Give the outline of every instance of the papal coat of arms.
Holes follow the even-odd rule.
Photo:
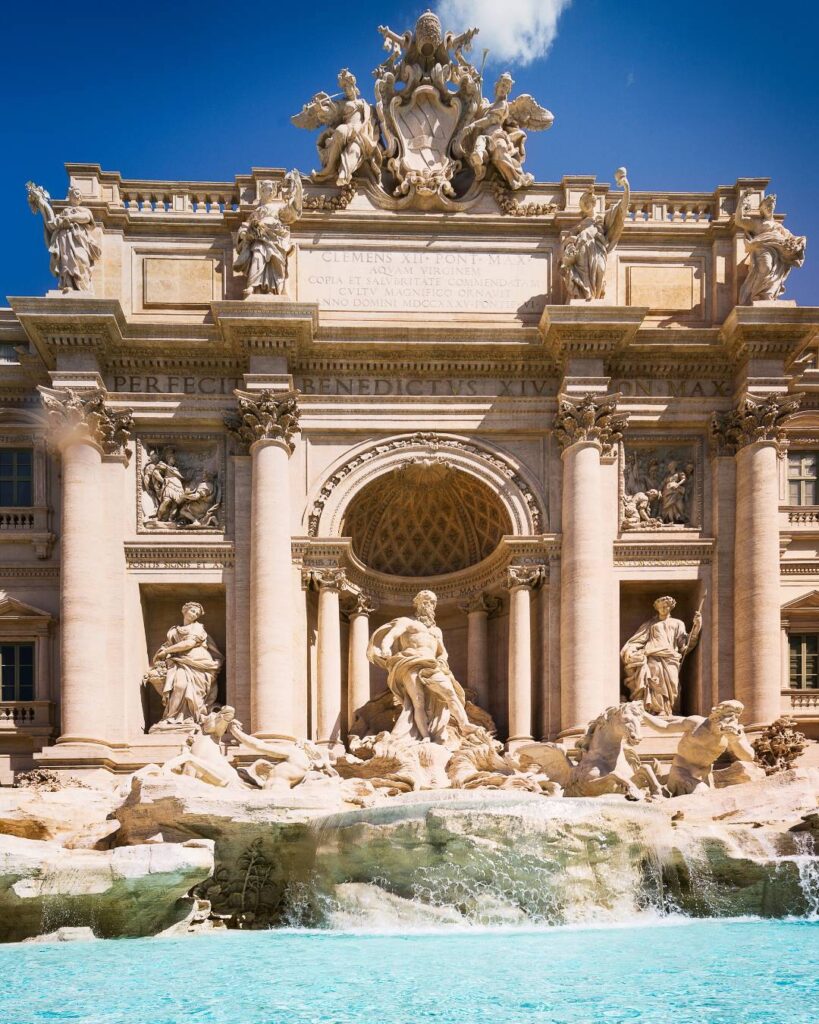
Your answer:
[[[375,70],[374,105],[362,98],[355,78],[346,68],[339,73],[340,94],[317,93],[292,120],[298,127],[323,130],[316,141],[322,169],[313,172],[314,181],[334,181],[339,187],[350,186],[355,176],[369,178],[389,205],[455,208],[488,176],[512,191],[528,186],[534,180],[524,169],[526,131],[548,129],[554,121],[551,113],[526,94],[510,99],[513,81],[508,72],[498,78],[492,100],[483,96],[483,74],[465,58],[479,29],[444,33],[438,16],[428,11],[419,18],[414,29],[400,35],[385,27],[379,27],[388,56]]]

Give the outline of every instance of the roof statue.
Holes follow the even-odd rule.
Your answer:
[[[374,70],[374,108],[360,96],[355,77],[346,69],[339,74],[342,99],[319,93],[291,120],[296,126],[311,129],[325,126],[316,143],[322,168],[311,175],[315,181],[334,180],[339,187],[351,185],[355,176],[368,178],[383,201],[397,200],[396,207],[459,209],[462,200],[471,198],[485,179],[514,191],[531,185],[534,176],[524,171],[526,132],[549,129],[554,116],[526,93],[511,99],[513,80],[507,71],[497,81],[493,100],[483,97],[483,74],[466,58],[479,29],[445,33],[437,16],[429,10],[418,19],[414,29],[400,34],[385,26],[378,27],[389,56]]]

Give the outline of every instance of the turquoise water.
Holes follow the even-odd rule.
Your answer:
[[[819,1018],[819,924],[806,922],[694,921],[679,924],[597,929],[547,929],[527,932],[453,931],[404,935],[276,931],[231,933],[183,939],[125,940],[79,944],[19,945],[0,948],[0,1021],[4,1024],[201,1024],[520,1024],[815,1024]]]

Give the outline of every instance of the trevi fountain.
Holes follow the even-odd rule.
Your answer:
[[[225,183],[129,181],[94,164],[71,164],[65,201],[28,182],[27,201],[42,227],[56,288],[0,310],[0,342],[10,355],[0,378],[0,925],[3,1021],[479,1022],[805,1023],[816,1019],[819,804],[819,563],[816,559],[819,310],[782,299],[786,278],[805,261],[806,240],[787,229],[763,178],[700,193],[639,193],[619,166],[613,188],[585,175],[539,184],[525,168],[527,133],[549,130],[555,117],[504,72],[491,89],[469,57],[478,28],[449,31],[428,11],[406,32],[379,27],[387,57],[375,68],[372,98],[345,67],[334,95],[319,91],[291,121],[317,134],[318,171],[256,170]]]

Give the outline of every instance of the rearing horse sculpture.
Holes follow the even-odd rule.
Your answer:
[[[634,748],[641,740],[641,727],[645,710],[641,701],[634,701],[610,707],[591,722],[577,746],[581,758],[574,764],[559,746],[549,743],[530,744],[517,750],[522,763],[536,764],[543,768],[552,780],[562,786],[567,797],[598,796],[613,793],[624,793],[629,800],[644,800],[646,788],[651,796],[662,796],[662,787],[652,767],[641,762]]]

